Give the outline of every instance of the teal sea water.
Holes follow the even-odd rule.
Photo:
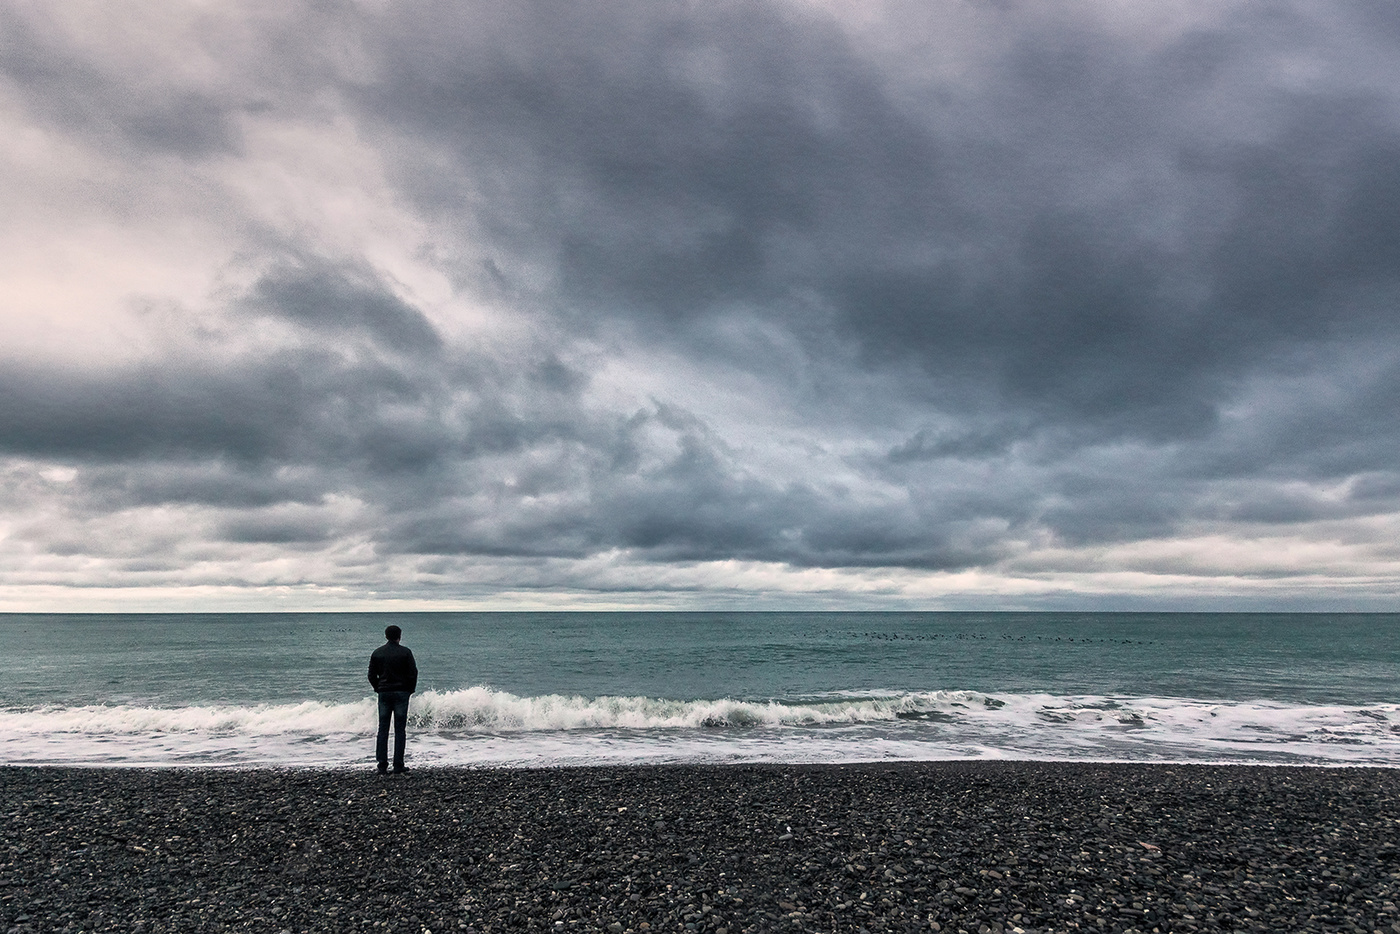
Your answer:
[[[8,763],[353,767],[368,764],[376,713],[364,668],[387,623],[397,623],[420,662],[420,691],[412,703],[409,757],[418,764],[545,765],[696,761],[848,762],[893,759],[996,758],[1400,765],[1400,614],[817,613],[716,613],[436,613],[0,615],[10,666],[0,685],[0,753]]]

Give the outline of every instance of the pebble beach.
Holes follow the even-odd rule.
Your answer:
[[[0,768],[0,932],[366,931],[371,932],[527,931],[648,932],[848,931],[1023,932],[1361,931],[1400,934],[1400,769],[998,762],[944,762],[840,766],[646,766],[538,769],[426,769],[383,779],[366,770]]]

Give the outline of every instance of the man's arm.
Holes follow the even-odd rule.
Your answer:
[[[372,687],[377,690],[382,676],[383,664],[383,660],[376,655],[372,655],[368,667],[368,680]]]
[[[408,690],[411,693],[416,691],[418,672],[415,659],[411,651],[409,651],[408,658],[409,677],[408,679],[409,683]]]

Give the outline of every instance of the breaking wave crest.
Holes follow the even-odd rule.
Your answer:
[[[763,700],[674,700],[633,696],[606,696],[594,698],[558,695],[522,697],[481,687],[441,694],[430,692],[420,698],[413,716],[422,727],[449,730],[560,730],[598,728],[665,729],[852,724],[891,721],[950,704],[967,708],[1002,703],[972,692],[939,692],[860,696],[841,695]]]
[[[664,761],[774,761],[807,762],[980,757],[1144,761],[1257,761],[1400,765],[1400,705],[1315,706],[1262,702],[1217,702],[1174,698],[1000,694],[959,691],[837,693],[788,698],[675,700],[637,696],[522,696],[477,686],[453,691],[427,691],[414,697],[409,720],[417,755],[444,764],[545,764]],[[88,764],[219,764],[346,765],[363,758],[363,738],[376,730],[376,701],[369,697],[349,703],[307,701],[287,704],[166,707],[103,705],[0,710],[0,752],[10,762],[78,762]]]
[[[587,697],[562,695],[520,696],[482,686],[447,692],[427,691],[413,697],[409,722],[417,729],[448,731],[517,731],[615,728],[636,729],[850,724],[917,718],[941,706],[960,708],[1001,706],[1002,702],[971,692],[936,692],[882,696],[842,696],[773,700],[673,700],[636,696]],[[214,705],[165,708],[134,705],[51,706],[0,711],[0,731],[112,734],[156,732],[239,732],[258,735],[362,732],[375,727],[376,709],[373,697],[351,703],[304,702],[278,705]]]

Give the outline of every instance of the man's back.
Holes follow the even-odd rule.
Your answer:
[[[397,691],[412,693],[416,690],[418,672],[412,651],[396,642],[391,641],[374,650],[370,659],[368,675],[371,684],[378,693]]]

